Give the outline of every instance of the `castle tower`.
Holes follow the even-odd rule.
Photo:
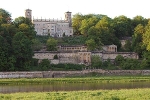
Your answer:
[[[65,13],[65,20],[69,22],[69,27],[73,26],[72,25],[72,21],[71,14],[73,12],[68,12],[70,11],[66,12]]]
[[[30,19],[32,22],[32,10],[28,9],[26,9],[25,12],[25,17]]]

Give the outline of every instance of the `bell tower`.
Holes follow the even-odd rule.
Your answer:
[[[69,22],[69,27],[73,26],[72,25],[72,21],[71,14],[73,12],[68,12],[70,11],[66,12],[65,13],[65,20]]]
[[[32,22],[32,10],[28,9],[26,9],[25,12],[25,17],[30,19]]]

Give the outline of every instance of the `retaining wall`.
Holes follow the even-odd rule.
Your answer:
[[[90,70],[74,71],[42,71],[26,72],[0,72],[0,78],[47,78],[60,77],[75,76],[79,76],[88,74],[92,73],[96,73],[102,75],[107,75],[105,76],[110,75],[110,76],[117,75],[150,75],[150,70],[107,70],[97,69],[93,69],[95,70]]]

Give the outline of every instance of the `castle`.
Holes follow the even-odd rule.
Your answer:
[[[70,46],[66,46],[60,45],[61,46],[57,46],[57,51],[49,52],[51,51],[35,51],[34,54],[33,58],[35,58],[39,60],[40,61],[43,59],[47,59],[51,61],[51,63],[55,64],[62,63],[68,63],[81,64],[90,65],[92,56],[99,56],[102,61],[109,59],[112,61],[117,57],[115,56],[121,55],[126,58],[129,58],[138,59],[138,54],[134,52],[117,52],[117,46],[115,45],[108,45],[102,46],[102,50],[100,51],[89,51],[87,50],[87,46],[81,45]],[[45,36],[49,35],[53,37],[63,37],[64,35],[67,36],[73,36],[72,20],[71,16],[71,12],[65,12],[65,20],[46,19],[34,19],[34,17],[32,21],[32,10],[28,9],[26,9],[25,12],[25,17],[30,19],[33,23],[34,24],[35,30],[37,33],[37,35]],[[54,59],[54,56],[57,55],[58,59]],[[123,46],[125,42],[123,40],[122,44],[123,42],[122,46]]]
[[[47,19],[34,19],[33,17],[33,21],[32,18],[32,10],[28,9],[26,9],[25,12],[25,17],[28,18],[33,22],[35,30],[37,34],[35,35],[39,35],[44,36],[49,35],[53,37],[58,37],[69,36],[73,36],[72,20],[71,13],[72,12],[67,11],[69,12],[65,12],[65,20]]]

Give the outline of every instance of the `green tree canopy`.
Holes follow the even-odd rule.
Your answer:
[[[94,40],[92,39],[88,40],[87,39],[86,43],[88,50],[91,50],[92,51],[96,49],[96,44]]]
[[[11,70],[12,67],[15,67],[13,65],[15,61],[14,57],[13,56],[9,54],[9,44],[1,35],[0,38],[0,71],[7,71]]]
[[[48,52],[49,51],[53,51],[57,50],[57,46],[56,48],[57,44],[57,40],[56,40],[53,38],[49,38],[47,41],[46,45],[47,47]]]
[[[138,27],[136,26],[140,24],[144,26],[147,25],[148,21],[149,20],[141,16],[135,16],[132,20],[132,26],[133,28]]]
[[[101,68],[102,66],[102,62],[99,56],[92,56],[91,59],[91,64],[92,68]]]
[[[19,17],[15,19],[13,23],[16,27],[18,30],[18,32],[23,32],[31,41],[34,37],[35,38],[36,33],[34,27],[34,26],[31,21],[30,19],[23,17]]]
[[[50,68],[50,61],[47,59],[43,59],[40,63],[38,67],[41,67],[39,69],[43,70],[44,71],[51,69]]]
[[[16,33],[13,38],[12,43],[13,51],[16,58],[16,62],[15,66],[19,69],[17,70],[23,70],[25,64],[30,62],[32,58],[33,55],[32,44],[31,40],[28,40],[30,39],[21,32],[18,33]]]
[[[11,17],[10,13],[5,10],[1,8],[0,9],[0,24],[4,23],[2,24],[6,23],[10,23],[11,21]]]
[[[81,34],[80,30],[79,30],[81,26],[81,23],[84,18],[85,17],[81,14],[78,13],[74,15],[72,19],[73,23],[72,24],[75,36],[76,35],[77,35]]]
[[[40,51],[38,50],[42,49],[42,43],[37,39],[32,39],[32,49],[35,51]]]
[[[121,38],[127,36],[131,36],[132,34],[131,20],[132,19],[126,18],[128,17],[121,15],[123,16],[115,17],[113,20],[113,25],[112,26],[114,30],[114,35],[115,33],[116,37]]]
[[[4,30],[8,33],[10,37],[13,37],[17,31],[16,27],[14,25],[10,24],[1,24],[1,26],[3,29]]]
[[[142,37],[145,32],[145,27],[141,24],[139,24],[135,27],[134,32],[134,33],[132,37],[132,48],[134,52],[138,53],[140,58],[142,57],[142,54],[145,49],[146,51],[145,45],[144,47],[142,41],[143,41]]]
[[[143,39],[143,45],[147,47],[146,48],[149,52],[150,50],[150,20],[145,28],[145,32],[142,37]]]
[[[33,26],[33,25],[30,19],[23,17],[17,17],[19,18],[15,18],[15,21],[14,19],[13,24],[17,27],[19,27],[19,25],[24,24],[30,25]]]

